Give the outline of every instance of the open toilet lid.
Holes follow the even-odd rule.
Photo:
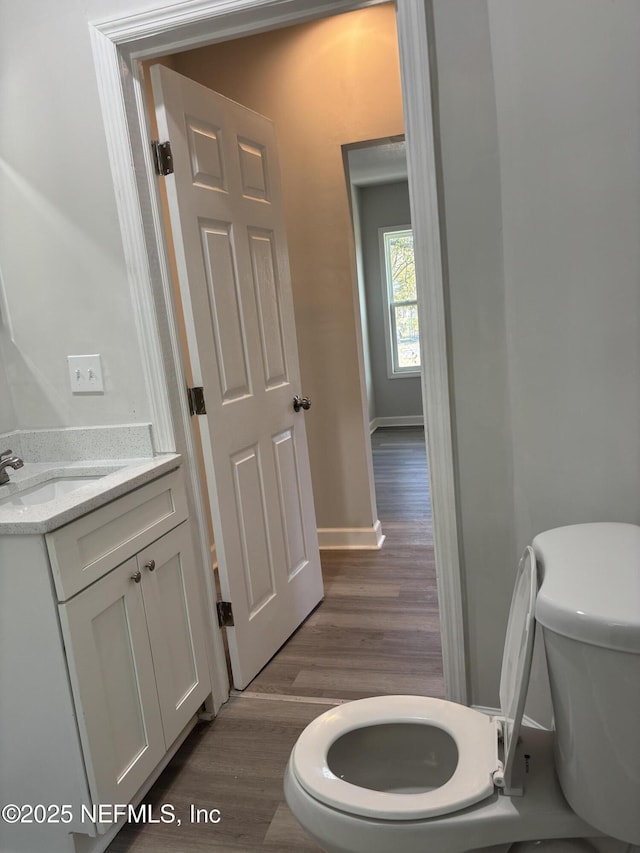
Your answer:
[[[535,604],[538,590],[537,571],[535,554],[531,546],[526,547],[518,565],[505,640],[500,683],[500,702],[502,714],[504,718],[504,776],[506,780],[510,779],[526,698],[530,676],[535,628]]]

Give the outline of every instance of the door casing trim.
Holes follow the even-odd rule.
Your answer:
[[[89,24],[92,47],[136,325],[151,408],[156,452],[183,452],[192,512],[196,518],[204,566],[210,561],[202,487],[186,397],[186,372],[178,331],[158,192],[151,152],[140,60],[379,4],[378,0],[190,0]],[[411,205],[418,284],[423,364],[422,388],[432,494],[435,550],[446,696],[455,702],[468,703],[458,518],[457,514],[443,272],[442,267],[426,0],[397,0],[397,20]],[[215,712],[230,694],[222,638],[212,618],[210,661]],[[204,573],[211,614],[215,611],[215,591],[212,572]]]

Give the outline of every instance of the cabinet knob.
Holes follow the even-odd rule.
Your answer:
[[[147,568],[150,572],[154,571],[156,566],[155,562],[156,561],[152,559],[145,563],[145,568]]]
[[[136,583],[140,583],[142,576],[140,570],[137,570],[132,576],[131,574],[131,579]]]

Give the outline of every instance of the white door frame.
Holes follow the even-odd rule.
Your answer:
[[[187,0],[89,25],[111,167],[144,370],[151,405],[156,451],[182,451],[190,481],[194,512],[198,520],[203,558],[209,558],[201,484],[186,398],[185,368],[177,325],[156,178],[151,153],[140,66],[138,61],[379,4],[383,0]],[[445,315],[427,27],[426,0],[397,0],[397,18],[410,192],[424,366],[422,385],[433,509],[435,550],[446,696],[466,705],[467,693],[460,555],[458,538]],[[215,708],[227,698],[228,686],[221,636],[214,628],[212,671]],[[216,599],[210,572],[206,576],[211,603]]]

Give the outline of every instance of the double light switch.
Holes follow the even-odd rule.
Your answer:
[[[103,379],[100,354],[94,354],[92,355],[76,355],[68,356],[68,361],[70,382],[72,393],[76,394],[89,393],[104,393]]]

